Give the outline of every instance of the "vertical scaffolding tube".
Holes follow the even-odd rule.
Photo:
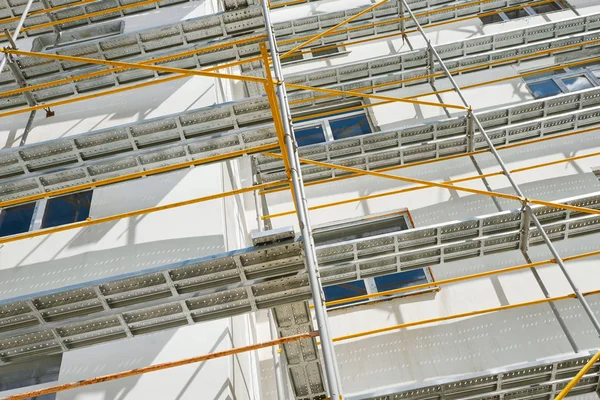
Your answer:
[[[476,114],[471,111],[470,113],[471,117],[487,144],[490,150],[516,194],[522,198],[527,211],[529,211],[531,220],[537,228],[541,236],[557,263],[591,322],[598,334],[600,335],[600,324],[593,312],[589,304],[580,291],[570,275],[562,259],[541,224],[539,220],[529,205],[527,199],[514,180],[510,172],[507,168]],[[429,42],[425,33],[417,19],[405,0],[399,0],[403,3],[405,11],[409,13],[412,19],[415,23],[417,29],[425,40],[428,45],[429,50],[438,61],[442,69],[465,106],[470,107],[460,88],[445,65],[441,57],[433,45]]]
[[[308,207],[301,175],[300,163],[293,133],[292,120],[279,57],[273,32],[267,0],[262,0],[262,5],[268,40],[272,58],[273,72],[276,83],[276,90],[284,131],[284,142],[291,171],[292,191],[302,237],[303,248],[310,285],[317,325],[321,342],[328,395],[331,400],[337,400],[342,398],[342,390],[338,380],[339,374],[335,356],[333,342],[330,334],[323,290],[321,283],[311,226],[308,213]],[[266,64],[264,68],[270,68]]]
[[[29,12],[33,2],[33,0],[28,0],[28,1],[24,9],[20,19],[14,32],[12,35],[12,38],[15,43],[17,40],[26,18]],[[3,70],[6,64],[8,55],[6,53],[3,58],[0,62],[0,72]],[[6,38],[10,40],[10,37]]]

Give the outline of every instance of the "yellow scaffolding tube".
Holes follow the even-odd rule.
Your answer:
[[[79,20],[99,16],[116,12],[127,9],[139,7],[160,2],[161,0],[147,0],[140,2],[136,3],[132,3],[114,8],[110,8],[96,12],[88,13],[55,21],[51,21],[46,23],[25,27],[21,31],[21,33],[38,29],[41,29],[54,26],[76,21]],[[7,35],[4,33],[0,33],[0,38],[4,37]]]
[[[140,63],[134,63],[111,60],[106,60],[82,57],[55,54],[38,52],[34,52],[19,50],[8,48],[0,48],[1,51],[7,54],[13,54],[23,56],[28,56],[41,58],[75,62],[112,66],[121,67],[125,69],[142,69],[160,72],[175,73],[191,76],[202,76],[216,78],[221,78],[235,80],[255,82],[261,83],[266,82],[265,78],[251,76],[212,72],[204,70],[193,70]]]
[[[147,214],[208,201],[232,196],[267,188],[275,184],[280,185],[289,183],[286,181],[279,181],[277,182],[267,183],[255,185],[248,187],[229,191],[163,205],[161,206],[151,207],[94,219],[88,218],[84,221],[77,222],[65,225],[28,232],[4,237],[0,237],[0,244],[7,243],[30,238],[47,235],[53,233],[75,229],[108,222]]]
[[[315,165],[327,168],[343,170],[343,171],[400,181],[419,184],[427,186],[433,186],[451,190],[454,190],[491,197],[497,197],[517,201],[521,203],[528,203],[552,207],[584,213],[591,214],[600,215],[600,210],[593,209],[539,200],[538,199],[524,198],[514,195],[491,191],[487,191],[449,184],[429,181],[401,176],[392,175],[379,172],[358,169],[351,167],[300,158],[300,163]],[[265,155],[276,158],[281,158],[281,155],[272,153],[264,153]]]
[[[573,388],[580,380],[591,368],[600,358],[600,351],[595,353],[585,365],[567,385],[555,398],[555,400],[560,400],[564,399]]]
[[[339,342],[391,331],[440,322],[486,314],[501,311],[519,308],[541,304],[577,298],[576,293],[571,294],[518,303],[468,312],[453,314],[446,316],[422,320],[395,325],[341,336],[333,338],[333,342]],[[583,296],[587,296],[600,294],[600,290],[595,290],[582,293]]]
[[[124,378],[162,370],[187,365],[218,358],[274,346],[306,339],[310,339],[318,336],[319,331],[311,331],[281,338],[269,341],[231,349],[185,359],[157,364],[125,371],[69,383],[61,384],[43,389],[36,390],[6,397],[1,400],[22,400],[59,392],[104,382],[112,381]]]
[[[173,171],[193,166],[197,166],[249,154],[278,148],[278,144],[269,144],[247,149],[227,153],[179,163],[163,167],[156,168],[105,179],[83,184],[72,186],[66,188],[49,191],[37,194],[0,202],[0,208],[5,208],[11,206],[56,196],[108,185],[144,177]]]
[[[553,264],[556,264],[556,259],[544,260],[495,270],[478,273],[420,284],[374,293],[347,298],[326,302],[326,306],[334,306],[372,298],[383,297],[405,292],[429,288],[433,286],[441,286],[463,281],[501,274]],[[564,257],[562,261],[572,261],[600,255],[600,250],[597,250],[568,257]]]
[[[63,84],[123,71],[129,69],[124,67],[116,67],[105,70],[97,71],[56,80],[28,86],[7,91],[1,92],[0,97],[4,97],[29,91],[33,91]],[[208,52],[220,49],[224,46],[221,44],[191,50],[141,62],[140,65],[146,65],[173,60],[186,57],[192,55]],[[237,61],[219,65],[200,70],[209,71],[214,71],[260,60],[262,58],[257,56],[255,57],[247,58]],[[231,46],[243,44],[266,38],[263,36],[257,36],[228,42]]]
[[[28,13],[27,18],[31,17],[46,14],[52,12],[58,11],[63,9],[85,5],[91,3],[100,3],[102,0],[82,0],[76,3],[69,3],[39,10]],[[18,16],[0,19],[0,25],[3,25],[12,22],[18,21],[21,17],[20,15]]]
[[[421,190],[429,188],[431,186],[416,186],[407,188],[352,198],[335,202],[331,202],[309,207],[309,211],[313,211],[345,204],[373,199],[378,198]],[[600,152],[593,153],[561,159],[555,161],[532,165],[511,170],[510,173],[518,173],[531,170],[564,163],[575,161],[588,158],[600,156]],[[491,177],[504,175],[503,170],[490,173],[470,176],[444,182],[450,184],[465,182],[478,179],[482,179]],[[276,218],[293,214],[293,210],[279,213],[267,215],[261,217],[263,220]]]

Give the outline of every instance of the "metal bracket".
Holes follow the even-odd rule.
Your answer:
[[[466,133],[467,143],[467,147],[466,151],[469,153],[474,151],[474,125],[472,108],[470,106],[467,113],[467,128]]]
[[[531,220],[531,210],[528,206],[527,200],[522,201],[521,215],[520,238],[520,250],[527,253],[529,246],[529,235]]]
[[[430,75],[434,74],[435,70],[435,63],[433,51],[431,42],[428,39],[427,45],[428,43],[427,52],[427,56],[428,74]],[[435,81],[435,77],[431,76],[430,76],[428,80],[431,85],[433,85]]]

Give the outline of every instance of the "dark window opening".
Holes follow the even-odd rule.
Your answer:
[[[371,133],[371,128],[369,123],[365,114],[361,114],[354,116],[332,120],[330,122],[333,138],[336,140]]]
[[[376,236],[409,229],[410,223],[406,212],[400,212],[344,222],[331,226],[316,228],[313,232],[313,237],[316,245],[320,246]],[[432,277],[426,267],[412,270],[395,273],[324,287],[326,302],[347,299],[367,294],[371,294],[432,282]],[[351,301],[329,307],[343,307],[360,303],[365,303],[372,300],[377,301],[388,297],[374,296],[366,299]],[[412,293],[411,291],[389,295],[389,297],[396,297]]]
[[[0,213],[0,236],[7,236],[22,233],[29,231],[34,213],[36,203],[28,203],[26,204],[4,209]]]
[[[83,221],[89,217],[93,190],[58,197],[48,200],[42,223],[42,228],[46,228]]]
[[[333,301],[365,295],[367,294],[366,286],[364,280],[359,280],[336,285],[323,287],[326,301]],[[359,301],[354,301],[352,302],[344,303],[344,305],[354,304]]]
[[[316,126],[312,127],[297,129],[294,132],[295,136],[298,146],[304,146],[319,143],[326,142],[325,134],[321,125]]]
[[[0,391],[16,389],[45,383],[54,382],[58,380],[62,359],[62,353],[57,355],[47,356],[30,361],[16,363],[0,367]],[[56,393],[35,397],[36,400],[54,400],[56,397]]]

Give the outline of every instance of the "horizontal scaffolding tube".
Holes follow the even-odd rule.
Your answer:
[[[27,399],[77,388],[139,375],[191,364],[250,351],[261,349],[306,339],[310,339],[319,335],[318,331],[310,331],[312,332],[303,333],[285,337],[269,341],[208,354],[184,359],[176,361],[162,363],[97,377],[70,383],[62,384],[43,389],[36,390],[6,397],[1,400],[20,400]]]
[[[547,265],[556,264],[556,258],[544,260],[490,271],[489,271],[442,280],[434,281],[385,291],[363,295],[326,302],[326,306],[334,306],[368,299],[393,295],[406,292],[429,288],[433,286],[440,286],[468,280],[518,271]],[[562,258],[566,262],[600,255],[600,250],[584,253]]]
[[[393,175],[377,172],[365,170],[312,160],[305,159],[301,158],[299,162],[308,164],[360,174],[367,175],[394,180],[436,187],[492,197],[494,197],[517,201],[521,203],[526,202],[539,205],[547,206],[589,214],[600,215],[600,210],[593,209],[545,201],[536,199],[526,198],[514,195],[491,191],[487,191],[443,183],[428,181],[419,179]],[[281,155],[272,153],[264,153],[265,155],[281,159]]]
[[[266,183],[229,191],[164,205],[142,209],[95,219],[89,218],[84,221],[48,228],[28,232],[4,237],[0,237],[0,244],[5,243],[12,242],[29,238],[47,235],[53,233],[79,228],[132,217],[194,204],[236,195],[263,189],[275,185],[289,184],[287,181],[278,181],[276,182]]]
[[[456,314],[411,322],[375,329],[337,337],[333,338],[333,342],[339,342],[367,336],[406,328],[440,322],[456,319],[470,317],[495,312],[530,306],[552,302],[577,298],[575,292],[567,295],[552,297],[531,301],[506,305],[502,306]],[[600,294],[600,290],[591,291],[582,293],[585,296]]]
[[[284,53],[280,55],[280,58],[283,58],[289,55],[315,41],[322,37],[327,35],[335,31],[340,27],[355,20],[363,15],[384,4],[390,0],[380,0],[380,1],[356,14],[350,17],[330,28],[316,35],[312,35],[306,38],[306,41],[303,42]]]
[[[469,20],[487,16],[495,15],[503,12],[512,11],[528,7],[546,4],[556,1],[554,0],[543,0],[522,5],[510,7],[473,15],[456,19],[429,24],[424,26],[424,29],[432,28],[436,27]],[[380,35],[368,38],[337,43],[332,45],[319,46],[319,50],[335,49],[341,46],[348,46],[362,44],[380,40],[388,39],[407,34],[419,32],[416,28],[410,30],[400,31],[396,31],[390,34]],[[296,54],[308,53],[312,50],[303,50],[301,51],[297,51]]]
[[[548,49],[530,53],[522,54],[515,56],[462,68],[455,69],[449,72],[453,75],[478,70],[488,67],[511,63],[515,61],[519,61],[536,58],[545,55],[559,51],[567,50],[588,45],[600,44],[600,39],[595,39],[587,41]],[[435,73],[428,74],[400,80],[388,82],[370,86],[362,87],[355,90],[356,92],[360,92],[372,89],[378,89],[393,85],[432,78],[442,77],[446,75],[443,71]],[[494,83],[545,72],[545,69],[542,69],[499,79],[501,80],[486,81],[478,84],[478,86],[488,84],[484,82]],[[300,104],[332,97],[336,95],[326,95],[305,99],[290,101],[290,105]],[[444,93],[439,91],[416,95],[412,97],[431,95]],[[566,64],[560,64],[564,67],[581,64],[581,60]],[[561,67],[552,66],[547,69],[555,70]]]
[[[350,203],[383,197],[426,189],[431,187],[429,186],[418,186],[384,192],[376,194],[362,196],[334,202],[331,202],[309,207],[309,211],[327,208]],[[559,164],[588,158],[600,156],[600,152],[587,154],[561,159],[555,161],[532,165],[511,170],[510,173],[517,173]],[[444,182],[448,184],[452,184],[504,175],[503,171],[498,171],[496,172],[471,176],[448,181]],[[267,215],[261,217],[263,220],[275,218],[293,214],[293,211],[288,211],[275,214]]]
[[[27,86],[6,91],[0,93],[0,97],[5,97],[20,93],[42,89],[95,77],[106,75],[130,69],[123,67],[114,67],[109,69],[87,73],[80,75],[76,75],[54,81],[44,82],[39,84]],[[222,48],[221,44],[191,50],[141,62],[140,65],[146,65],[158,63],[212,51]],[[224,64],[220,64],[216,66],[203,69],[200,71],[214,71],[260,60],[262,57],[256,56]],[[262,39],[259,36],[228,42],[228,45],[238,45]]]
[[[76,3],[69,3],[56,6],[50,8],[46,8],[32,12],[28,12],[27,16],[30,17],[47,14],[48,13],[57,11],[68,8],[73,8],[91,3],[99,3],[103,0],[83,0]],[[20,16],[11,17],[0,19],[0,25],[2,25],[19,20]]]
[[[20,32],[30,31],[64,24],[75,21],[94,17],[112,13],[123,10],[133,8],[139,7],[160,2],[161,0],[146,0],[141,2],[127,4],[125,5],[113,8],[110,8],[98,11],[75,16],[59,20],[26,27]],[[0,33],[0,38],[7,36],[3,33]]]
[[[452,160],[474,155],[483,154],[489,152],[489,149],[482,149],[471,152],[446,156],[428,160],[377,169],[372,170],[376,172],[387,172],[418,166],[427,165],[439,162]],[[503,150],[515,148],[532,144],[540,143],[553,140],[591,132],[593,131],[600,130],[600,126],[597,127],[589,128],[566,133],[543,137],[495,147],[498,150]],[[309,182],[305,183],[305,186],[309,186],[332,183],[343,180],[351,179],[363,176],[363,174],[351,174],[342,176]],[[268,194],[286,190],[285,188],[276,188],[260,194]]]
[[[49,59],[76,62],[121,67],[125,69],[142,69],[160,72],[175,73],[190,76],[201,76],[227,79],[262,83],[267,80],[264,78],[251,76],[230,74],[226,73],[219,73],[201,70],[192,70],[170,67],[153,65],[141,63],[134,63],[111,60],[106,60],[91,58],[63,55],[48,53],[24,51],[8,48],[0,48],[0,50],[6,54],[11,54],[23,56],[28,56]]]
[[[576,385],[581,379],[594,365],[600,358],[600,350],[594,355],[593,355],[589,361],[585,365],[567,385],[555,398],[554,400],[561,400],[568,395],[568,394]]]
[[[249,154],[278,148],[278,144],[269,144],[223,154],[184,162],[166,166],[128,174],[111,178],[99,180],[84,184],[72,186],[62,189],[54,190],[15,199],[0,202],[0,208],[21,204],[46,198],[108,185],[153,175],[177,170],[193,166],[197,166]]]

